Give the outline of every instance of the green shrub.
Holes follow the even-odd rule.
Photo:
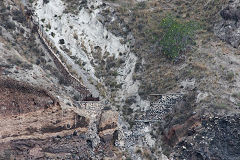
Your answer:
[[[51,36],[54,38],[55,37],[55,33],[53,32],[51,32]]]
[[[160,43],[162,53],[166,55],[168,58],[173,59],[179,56],[180,53],[184,52],[187,46],[188,45],[192,44],[193,40],[193,37],[196,30],[199,29],[199,25],[197,23],[191,22],[181,22],[171,16],[166,16],[168,17],[163,18],[161,22],[160,23],[161,34],[162,36],[159,42],[159,45]]]
[[[226,75],[226,79],[229,81],[232,81],[233,80],[235,75],[233,71],[230,71],[232,72],[228,72]]]
[[[146,2],[142,1],[144,2],[141,2],[137,3],[137,7],[140,9],[145,9],[146,7]]]
[[[231,95],[235,98],[240,99],[240,92],[236,92],[238,93],[234,93]]]
[[[12,19],[18,21],[16,22],[22,23],[26,21],[26,19],[24,15],[23,15],[21,11],[17,10],[15,10],[13,11],[13,15]]]
[[[16,26],[15,23],[9,20],[7,20],[6,22],[5,20],[5,24],[3,21],[3,25],[5,28],[5,29],[9,30],[7,29],[11,30],[15,30]]]
[[[49,3],[49,0],[43,0],[43,4],[45,4]]]

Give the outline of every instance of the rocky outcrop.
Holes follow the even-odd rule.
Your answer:
[[[3,35],[0,35],[0,159],[8,160],[9,159],[101,159],[104,157],[112,157],[116,156],[116,148],[111,141],[99,141],[103,136],[116,137],[115,128],[117,123],[113,117],[114,122],[111,123],[112,116],[107,120],[106,114],[101,114],[102,105],[101,102],[84,102],[74,99],[75,94],[81,92],[82,85],[80,84],[64,70],[63,66],[57,58],[49,54],[48,47],[44,46],[36,34],[32,34],[29,26],[16,23],[19,28],[22,32],[18,34],[18,29],[14,30],[4,30]],[[11,8],[18,9],[12,1],[3,1],[12,5],[4,4],[9,7],[9,16],[5,19],[12,19]],[[59,84],[59,77],[63,77],[73,83],[72,87]],[[17,39],[14,47],[10,45],[13,41],[12,35]],[[36,51],[28,50],[28,44],[35,47]],[[42,59],[46,61],[43,63],[36,63]],[[97,129],[99,124],[102,126],[101,131]],[[22,51],[20,48],[26,48],[26,52]],[[20,39],[20,38],[24,40],[25,46]],[[100,124],[100,117],[102,121]]]
[[[112,140],[117,137],[116,136],[118,128],[118,112],[110,110],[106,111],[105,111],[102,113],[98,128],[100,138],[105,142],[113,141]]]
[[[166,141],[164,142],[171,146],[174,146],[182,140],[182,138],[189,134],[190,132],[194,132],[195,128],[196,127],[198,126],[200,122],[199,115],[192,115],[184,124],[178,125],[180,124],[177,124],[171,127],[168,131],[164,133],[163,138],[164,136],[163,140]]]
[[[240,12],[234,5],[233,7],[227,6],[227,7],[223,9],[220,13],[221,17],[225,20],[231,20],[236,21],[236,22],[240,20]]]
[[[235,1],[230,0],[228,5],[220,12],[220,16],[222,17],[222,20],[218,23],[215,25],[214,31],[217,36],[222,40],[225,41],[230,44],[234,47],[236,48],[239,46],[240,42],[240,24],[239,20],[240,20],[239,0],[233,0]]]
[[[83,134],[76,135],[72,134],[68,134],[70,135],[60,136],[58,135],[44,139],[38,138],[29,139],[25,140],[26,139],[13,140],[5,143],[1,143],[0,148],[0,159],[4,159],[4,160],[17,158],[15,159],[72,159],[88,159],[93,156],[93,151],[85,139],[85,135]]]
[[[92,152],[92,148],[88,145],[85,136],[84,136],[88,129],[89,125],[89,118],[85,115],[79,114],[76,108],[70,107],[63,109],[57,99],[55,98],[46,91],[37,87],[32,86],[26,83],[21,83],[15,80],[9,79],[0,79],[0,105],[1,109],[0,118],[0,159],[11,159],[11,157],[17,157],[20,159],[31,159],[42,158],[44,159],[61,157],[65,159],[74,156],[90,157],[90,152]]]
[[[162,122],[163,126],[159,128],[159,131],[162,131],[163,152],[168,155],[170,159],[179,160],[185,159],[188,160],[235,160],[239,159],[240,151],[240,115],[236,113],[226,112],[224,113],[215,111],[213,112],[207,109],[197,109],[195,101],[196,100],[194,92],[184,96],[182,100],[175,106],[173,111],[167,115]]]
[[[7,78],[1,78],[0,76],[0,99],[1,99],[0,103],[1,111],[0,115],[3,117],[7,116],[18,115],[27,113],[39,110],[46,108],[50,107],[48,106],[59,104],[58,100],[55,98],[45,90],[37,87],[34,87],[26,83],[19,82],[15,80]]]
[[[197,159],[198,160],[208,160],[206,159],[215,160],[239,160],[240,150],[240,115],[222,116],[209,116],[202,116],[202,117],[201,125],[196,128],[195,132],[185,137],[175,148],[175,152],[173,155],[173,159],[180,160],[184,159],[189,160]]]
[[[9,78],[1,78],[0,81],[0,134],[0,159],[9,159],[13,158],[24,159],[85,159],[95,158],[100,159],[103,157],[111,157],[117,155],[112,151],[116,150],[113,142],[117,138],[118,122],[118,113],[115,111],[109,110],[103,111],[102,115],[100,110],[96,110],[92,111],[87,109],[81,109],[65,105],[43,88],[33,86],[27,83],[20,82]],[[98,137],[100,137],[101,142],[95,143]],[[97,123],[99,127],[95,127]]]

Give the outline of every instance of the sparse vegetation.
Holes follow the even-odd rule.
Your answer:
[[[231,95],[235,98],[236,98],[240,100],[240,92],[236,92],[238,93],[234,93]]]
[[[79,101],[81,97],[81,95],[79,94],[75,94],[73,98],[74,100]]]
[[[51,26],[50,21],[46,26],[46,28],[50,30],[51,28]]]
[[[189,126],[185,123],[192,116],[198,116],[193,112],[201,110],[204,106],[204,110],[193,127],[185,129],[187,136],[184,143],[176,143],[180,146],[184,144],[184,148],[180,147],[175,147],[175,149],[180,148],[190,152],[191,145],[186,145],[192,138],[192,134],[199,132],[206,121],[208,117],[208,109],[214,111],[231,109],[231,104],[238,105],[240,98],[240,93],[234,88],[239,81],[239,76],[233,65],[235,62],[229,63],[228,59],[221,60],[221,51],[230,50],[218,41],[214,41],[209,45],[209,40],[211,35],[206,34],[207,38],[203,38],[200,33],[195,46],[194,43],[194,37],[195,29],[200,28],[197,24],[192,22],[197,14],[202,21],[202,14],[192,12],[191,4],[197,4],[200,2],[200,8],[204,8],[203,12],[209,13],[211,9],[215,11],[216,7],[209,7],[208,4],[202,7],[203,1],[175,1],[162,5],[162,1],[154,1],[134,2],[133,5],[129,5],[132,1],[122,0],[108,0],[108,2],[116,2],[123,3],[127,1],[128,5],[125,5],[120,9],[122,13],[116,12],[115,21],[113,21],[103,14],[103,25],[112,31],[116,36],[123,37],[120,43],[130,48],[132,52],[136,54],[138,60],[135,65],[134,72],[132,76],[134,81],[139,80],[136,84],[140,86],[139,90],[135,92],[135,84],[129,88],[116,77],[120,74],[124,77],[128,73],[121,69],[125,62],[131,61],[128,56],[128,52],[119,53],[118,57],[111,56],[106,45],[103,50],[104,45],[98,43],[91,45],[92,41],[83,38],[82,34],[77,35],[74,30],[71,30],[73,34],[73,38],[81,45],[83,50],[87,52],[89,46],[91,51],[87,55],[99,81],[94,81],[86,74],[90,83],[95,85],[104,99],[111,103],[104,106],[104,110],[115,109],[116,106],[124,119],[130,125],[119,127],[124,133],[125,129],[135,129],[137,123],[136,119],[141,117],[140,112],[147,103],[138,103],[139,97],[131,96],[137,92],[144,100],[150,93],[175,93],[180,91],[184,93],[188,93],[200,95],[200,99],[206,95],[208,97],[195,103],[198,96],[194,96],[191,101],[187,99],[173,107],[173,112],[165,117],[163,122],[158,124],[145,122],[146,125],[153,127],[150,134],[155,142],[155,147],[145,147],[143,143],[126,154],[124,159],[130,159],[132,152],[145,159],[158,159],[156,152],[162,153],[161,146],[164,154],[168,156],[172,153],[171,146],[168,148],[162,147],[162,135],[166,138],[171,137],[172,133],[177,136],[181,134],[177,129],[183,126]],[[48,63],[50,56],[43,53],[44,49],[39,46],[39,41],[34,39],[31,33],[25,29],[25,34],[15,35],[19,30],[20,25],[16,25],[17,30],[11,30],[13,36],[5,43],[9,43],[8,49],[22,49],[25,54],[26,59],[30,62],[35,62],[48,73],[44,79],[49,78],[53,83],[51,92],[57,91],[60,96],[66,93],[65,97],[72,97],[74,104],[70,101],[66,104],[75,107],[79,105],[76,101],[81,101],[81,95],[75,91],[70,91],[72,87],[66,88],[55,83],[56,79],[50,76],[55,75],[59,80],[60,84],[70,85],[67,78],[62,75],[53,63]],[[84,62],[71,52],[72,45],[60,38],[58,43],[63,44],[59,46],[73,61],[82,68],[88,61]],[[64,0],[67,6],[65,11],[74,13],[78,13],[83,5],[78,3],[87,2],[86,0],[80,1]],[[32,66],[25,65],[25,57],[22,61],[14,60],[10,63],[16,63],[17,66],[31,68]],[[74,123],[65,124],[67,128],[75,130],[76,125],[78,121]],[[73,66],[68,65],[69,71],[78,78]],[[215,63],[221,62],[227,60],[218,71],[218,65],[214,66]],[[106,9],[106,13],[111,17],[113,13],[111,9]],[[91,9],[98,5],[87,6],[91,15]],[[143,131],[149,132],[149,128],[139,128]],[[109,150],[107,143],[102,143],[102,138],[100,138],[102,144]],[[49,32],[50,36],[54,37],[56,32]],[[174,126],[173,132],[169,131],[169,126]],[[226,65],[230,64],[233,71],[230,71]],[[219,1],[207,1],[212,5]],[[150,142],[146,134],[144,142]],[[104,36],[103,38],[110,41],[111,37]],[[82,134],[77,130],[72,135]],[[115,146],[110,146],[111,152],[114,151]],[[136,138],[136,145],[142,139]],[[133,40],[127,40],[132,38],[128,33],[133,34]],[[66,63],[61,55],[59,55],[65,65]],[[43,0],[43,3],[48,3],[50,0]],[[124,92],[118,92],[123,86]],[[219,94],[218,101],[214,95]],[[208,135],[200,136],[201,140]],[[89,71],[89,63],[85,68]],[[74,29],[70,24],[68,29]],[[231,97],[231,91],[236,91]],[[180,141],[183,137],[176,137]],[[206,54],[213,56],[210,59]],[[33,78],[37,80],[38,74]],[[46,27],[51,30],[51,25]],[[58,136],[53,140],[59,140]],[[92,139],[86,142],[92,143]],[[169,139],[174,141],[175,137]],[[120,16],[120,21],[116,20]],[[42,18],[42,23],[46,20]],[[101,115],[96,117],[101,119]],[[137,132],[132,132],[131,136]],[[97,150],[102,148],[97,146]],[[172,16],[167,15],[171,12]],[[107,24],[109,19],[110,26]],[[131,90],[130,94],[126,92]],[[162,128],[158,126],[166,126]],[[157,147],[158,143],[161,147]]]
[[[78,40],[78,36],[75,32],[73,35],[73,36],[75,40]]]
[[[13,13],[13,18],[11,19],[15,20],[20,23],[24,23],[26,20],[25,16],[23,15],[21,11],[17,10],[14,10]]]
[[[49,3],[49,0],[43,0],[44,5],[45,4]]]
[[[55,33],[53,32],[51,32],[51,36],[54,38],[55,37]]]
[[[217,103],[216,105],[215,103],[213,107],[216,109],[226,109],[224,110],[228,109],[228,104],[222,103]]]
[[[168,58],[173,59],[179,56],[179,54],[180,54],[186,50],[187,46],[188,45],[192,44],[193,40],[193,37],[195,32],[199,27],[196,23],[192,22],[181,22],[173,17],[174,16],[168,16],[164,18],[163,18],[160,24],[161,33],[160,31],[160,33],[162,36],[159,42],[159,44],[161,48],[162,53],[168,57]],[[160,35],[154,34],[152,34],[152,38],[157,41]]]
[[[59,44],[65,44],[65,43],[64,39],[60,39],[59,42]]]
[[[66,86],[69,86],[69,82],[62,76],[57,77],[59,78],[59,84],[62,84]]]
[[[86,7],[87,7],[87,1],[83,1],[69,0],[64,0],[66,4],[66,9],[65,7],[64,13],[71,13],[77,15],[81,9],[81,8]]]
[[[234,79],[234,72],[231,71],[227,73],[226,76],[226,80],[231,81]]]
[[[16,26],[15,23],[9,20],[5,21],[4,25],[5,29],[15,30]]]

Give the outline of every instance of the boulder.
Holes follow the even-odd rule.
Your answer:
[[[107,142],[113,140],[118,129],[118,112],[110,110],[107,110],[102,113],[98,128],[99,136],[104,142]]]
[[[217,36],[222,40],[228,43],[237,49],[240,43],[240,21],[239,23],[240,18],[239,1],[237,0],[233,0],[235,1],[229,1],[228,5],[222,10],[220,11],[220,15],[222,18],[222,19],[219,23],[215,24],[214,31]]]
[[[188,135],[180,142],[177,145],[174,149],[173,159],[182,159],[191,160],[195,159],[204,160],[238,160],[240,153],[240,117],[237,113],[236,115],[228,115],[224,116],[216,115],[212,116],[206,115],[202,116],[201,120],[201,126],[197,127],[194,134]]]

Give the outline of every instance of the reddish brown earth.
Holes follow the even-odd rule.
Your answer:
[[[73,107],[60,106],[65,104],[62,104],[53,96],[45,90],[39,87],[36,87],[29,84],[16,81],[12,79],[0,78],[0,160],[15,159],[87,159],[98,156],[102,157],[109,156],[114,156],[115,148],[113,144],[116,137],[118,113],[111,111],[106,111],[99,115],[99,125],[97,133],[101,139],[100,143],[94,147],[92,140],[87,138],[90,126],[90,121],[92,114],[90,114],[86,111]]]
[[[163,133],[163,139],[165,143],[171,146],[174,146],[181,141],[183,137],[185,137],[190,130],[195,130],[193,129],[201,125],[201,121],[199,115],[195,115],[193,116],[192,116],[188,119],[182,124],[177,124],[171,127],[167,132]]]
[[[84,134],[87,130],[89,123],[89,119],[76,113],[73,109],[69,109],[63,110],[56,99],[43,89],[37,88],[25,83],[21,83],[11,79],[0,79],[0,155],[0,159],[11,159],[11,157],[22,159],[50,157],[56,158],[57,156],[64,157],[70,154],[74,146],[80,148],[87,148],[86,141],[82,138],[80,138],[76,135]],[[86,150],[82,156],[87,156],[88,152]],[[68,137],[68,141],[63,140]]]
[[[54,98],[46,91],[42,89],[31,86],[25,83],[21,83],[15,80],[9,79],[0,79],[0,107],[1,105],[0,111],[1,109],[0,115],[3,117],[23,114],[39,110],[45,108],[52,105],[56,103],[56,99]]]

